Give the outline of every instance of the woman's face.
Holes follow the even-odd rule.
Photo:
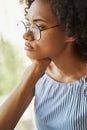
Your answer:
[[[49,57],[49,58],[53,59],[57,57],[59,57],[59,56],[63,51],[66,44],[65,41],[65,32],[59,27],[55,27],[47,30],[42,31],[41,34],[41,39],[39,40],[34,40],[34,39],[31,33],[30,32],[26,32],[23,37],[24,37],[25,41],[25,49],[27,52],[27,54],[30,58],[35,59],[41,59]],[[50,5],[51,4],[43,1],[45,0],[39,1],[41,0],[35,0],[32,4],[29,10],[28,16],[28,20],[29,24],[35,23],[36,24],[39,26],[40,26],[41,29],[46,28],[60,24],[56,18],[52,13]]]

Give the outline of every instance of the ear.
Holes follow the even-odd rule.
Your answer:
[[[72,43],[76,40],[75,37],[71,36],[73,37],[70,37],[66,36],[65,38],[65,42],[68,43]]]

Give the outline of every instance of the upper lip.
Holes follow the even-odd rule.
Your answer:
[[[25,45],[32,48],[33,49],[35,48],[29,43],[31,42],[25,41]]]

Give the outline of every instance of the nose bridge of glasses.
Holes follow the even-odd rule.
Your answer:
[[[30,31],[30,25],[26,23],[25,26],[26,32]]]

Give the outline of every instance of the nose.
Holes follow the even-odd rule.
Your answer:
[[[32,32],[28,31],[29,32],[24,33],[23,38],[26,40],[33,41],[34,40],[34,36],[33,36]]]

